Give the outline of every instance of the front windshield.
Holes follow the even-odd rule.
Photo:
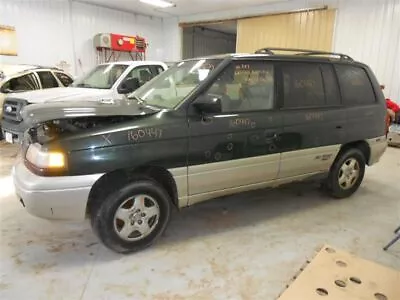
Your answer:
[[[102,89],[110,89],[122,74],[128,66],[123,64],[111,64],[109,65],[99,65],[86,74],[82,77],[74,81],[70,86],[77,87],[91,88]]]
[[[128,97],[136,97],[143,101],[147,104],[167,108],[174,108],[203,81],[207,78],[210,74],[222,61],[221,59],[203,59],[199,60],[193,60],[180,62],[161,74],[157,77],[144,85],[134,92]]]

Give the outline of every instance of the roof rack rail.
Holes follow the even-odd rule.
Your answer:
[[[350,56],[344,54],[333,52],[328,52],[316,50],[303,49],[289,48],[263,48],[258,50],[254,53],[258,54],[262,54],[275,55],[277,54],[273,51],[290,52],[296,52],[296,53],[292,55],[303,56],[324,55],[332,56],[336,56],[340,58],[341,60],[354,61]]]
[[[61,68],[54,66],[38,65],[31,65],[32,67],[32,69],[43,69],[58,70],[62,70]]]

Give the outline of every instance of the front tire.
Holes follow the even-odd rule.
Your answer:
[[[171,201],[169,195],[162,187],[152,180],[141,180],[126,185],[114,192],[108,195],[100,205],[92,212],[91,219],[93,230],[103,243],[108,248],[119,253],[129,253],[141,250],[153,244],[162,234],[165,230],[170,219],[171,211]]]
[[[357,191],[364,177],[366,161],[364,154],[357,148],[352,148],[354,149],[349,149],[339,154],[331,168],[326,184],[327,190],[330,195],[335,198],[345,198],[350,196]]]

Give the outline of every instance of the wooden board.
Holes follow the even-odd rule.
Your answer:
[[[332,300],[396,300],[400,300],[400,272],[373,262],[362,259],[348,253],[326,245],[317,253],[315,258],[310,262],[300,274],[282,294],[278,299],[281,300]]]

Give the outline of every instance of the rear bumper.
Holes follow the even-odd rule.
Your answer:
[[[15,192],[29,213],[36,216],[47,219],[72,220],[83,220],[85,217],[86,209],[89,193],[93,185],[103,174],[97,174],[77,176],[42,177],[32,173],[22,162],[18,162],[13,169],[13,179],[15,187]]]
[[[381,157],[385,151],[387,147],[388,143],[387,142],[386,136],[382,136],[380,137],[367,140],[368,143],[370,147],[370,157],[368,163],[368,165],[372,165],[378,162]]]

